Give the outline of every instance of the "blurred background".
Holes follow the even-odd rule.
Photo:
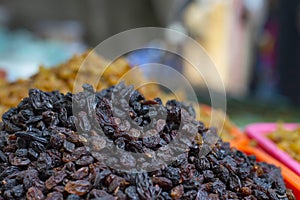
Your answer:
[[[235,123],[241,127],[248,123],[258,121],[273,121],[277,120],[290,121],[299,121],[300,115],[300,0],[172,0],[118,0],[59,0],[28,0],[24,1],[10,0],[0,0],[0,60],[1,78],[13,81],[19,78],[26,78],[37,72],[39,65],[47,67],[54,66],[71,58],[75,54],[84,52],[86,49],[94,47],[107,38],[122,31],[134,28],[151,26],[171,28],[189,35],[205,48],[208,54],[214,62],[224,82],[228,98],[228,114]],[[177,69],[191,75],[194,73],[181,66],[185,64],[178,62],[171,56],[162,55],[154,57],[149,54],[141,52],[134,52],[127,57],[130,64],[135,65],[151,60],[162,60],[167,63],[171,63]],[[180,48],[186,54],[194,54],[193,49],[188,46],[180,46],[180,39],[167,36],[166,42],[175,48]],[[202,84],[195,79],[191,79],[195,85]],[[208,100],[204,98],[200,100],[204,102]]]

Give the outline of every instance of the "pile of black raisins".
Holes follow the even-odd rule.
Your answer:
[[[23,99],[17,107],[11,109],[3,115],[0,136],[0,199],[30,199],[35,200],[42,199],[53,200],[66,199],[70,200],[89,199],[121,200],[125,199],[140,200],[157,199],[161,200],[182,199],[196,199],[200,200],[213,199],[257,199],[261,200],[274,199],[295,199],[291,191],[287,190],[279,168],[269,164],[256,162],[255,156],[247,156],[243,152],[230,148],[229,143],[224,143],[219,138],[212,144],[211,139],[217,135],[214,128],[205,128],[203,124],[195,120],[195,114],[192,108],[174,100],[167,102],[165,107],[159,98],[147,100],[138,92],[121,84],[96,93],[90,85],[83,85],[84,91],[77,94],[62,94],[56,91],[52,92],[45,92],[35,89],[29,90],[29,97]],[[141,170],[152,164],[154,160],[160,168],[149,172],[131,173],[127,171],[134,167]],[[181,152],[172,163],[166,164],[160,160],[173,157],[176,152]],[[132,155],[127,152],[149,155],[146,158]],[[124,150],[121,158],[112,155],[120,150]],[[149,153],[160,149],[166,149],[154,155]],[[205,149],[211,152],[204,156],[200,153]],[[176,139],[176,143],[169,149],[169,144]]]

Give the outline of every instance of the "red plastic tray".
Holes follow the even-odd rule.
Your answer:
[[[275,123],[258,123],[256,124],[252,124],[247,126],[245,130],[246,134],[251,138],[257,141],[259,146],[275,158],[282,162],[283,163],[288,167],[294,171],[299,177],[300,175],[300,163],[295,160],[288,154],[284,151],[277,147],[276,144],[266,137],[267,134],[276,130],[277,128],[277,124]],[[288,130],[292,130],[297,128],[300,125],[295,123],[292,123],[288,124],[284,124],[284,128]]]

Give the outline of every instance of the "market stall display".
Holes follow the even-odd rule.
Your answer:
[[[54,114],[49,106],[47,111],[40,113],[39,109],[35,108],[39,103],[34,101],[35,95],[40,95],[41,99],[47,94],[55,99],[51,102],[60,101],[55,98],[60,97],[64,102],[68,98],[74,98],[78,94],[69,96],[68,92],[74,91],[74,84],[75,80],[81,83],[91,83],[97,91],[110,91],[104,89],[118,83],[123,75],[127,73],[132,68],[124,58],[120,58],[111,63],[90,51],[83,54],[75,56],[67,62],[52,68],[40,67],[39,72],[28,79],[11,82],[1,79],[0,86],[0,115],[12,107],[17,107],[18,112],[12,108],[9,113],[3,115],[3,124],[1,135],[1,158],[4,163],[1,167],[1,179],[5,184],[1,190],[6,199],[11,198],[17,199],[19,195],[26,193],[27,198],[59,198],[63,197],[76,198],[81,195],[89,198],[104,197],[111,198],[115,195],[125,198],[126,195],[141,195],[137,190],[138,186],[137,179],[129,180],[117,170],[108,169],[101,161],[101,155],[83,148],[88,144],[93,146],[93,142],[89,138],[106,145],[110,142],[99,138],[95,132],[90,135],[74,135],[76,129],[74,119],[80,119]],[[226,142],[230,142],[231,149],[220,140],[208,156],[215,156],[219,150],[227,149],[225,157],[230,156],[238,160],[245,156],[240,150],[249,155],[255,155],[258,161],[270,163],[280,168],[286,185],[292,190],[297,198],[300,194],[299,177],[284,165],[291,168],[286,159],[282,160],[276,156],[283,164],[277,161],[261,150],[250,146],[250,141],[244,133],[239,130],[221,110],[215,112],[215,120],[211,123],[212,113],[212,108],[203,104],[195,104],[192,106],[199,106],[199,113],[194,114],[197,120],[202,121],[205,127],[221,127],[217,134]],[[217,172],[214,166],[215,163],[211,163],[212,168],[200,169],[198,164],[190,160],[190,156],[186,155],[185,159],[188,163],[183,163],[175,167],[181,173],[196,173],[198,182],[207,187],[200,193],[192,189],[187,189],[186,184],[176,182],[162,172],[161,177],[154,177],[149,174],[144,174],[143,179],[149,181],[149,188],[159,186],[154,192],[160,198],[181,198],[189,199],[199,195],[204,195],[203,198],[216,197],[215,189],[219,195],[220,189],[225,194],[233,197],[241,195],[248,196],[264,195],[259,191],[252,190],[250,195],[248,188],[243,187],[239,189],[244,192],[233,191],[227,181],[210,179],[203,171],[210,171],[214,177]],[[295,142],[297,137],[296,130],[291,134],[296,137],[290,137],[290,131],[271,129],[268,132],[271,139],[297,159]],[[173,98],[172,94],[165,93],[159,87],[153,86],[138,89],[148,100],[160,96],[162,104]],[[112,178],[108,180],[104,179],[101,183],[102,188],[94,187],[93,177],[102,170],[103,165],[107,169],[116,180]],[[36,168],[41,166],[40,161],[50,162],[49,159],[53,161],[58,158],[59,163],[53,164],[49,174],[41,179],[41,171]],[[280,170],[271,165],[260,164],[249,156],[250,168],[256,166],[267,169],[266,173],[280,174]],[[49,134],[50,122],[44,122],[47,117],[53,121],[54,125],[60,124],[63,128],[56,131],[60,135],[39,135],[44,128]],[[22,129],[32,122],[34,124],[41,122],[39,127],[30,132],[15,129],[14,123],[22,123]],[[23,98],[25,103],[30,98],[32,103],[30,112],[22,110],[22,103],[18,104]],[[92,82],[95,78],[97,70],[105,70],[102,77],[96,85]],[[141,140],[141,148],[154,148],[152,142],[157,140],[145,141]],[[139,110],[133,112],[137,112],[136,121],[147,124],[148,119],[143,117]],[[41,185],[26,185],[26,173]],[[121,139],[117,140],[117,144],[125,147],[131,142]],[[78,77],[79,68],[89,54],[89,58],[86,62],[84,69]],[[51,143],[52,137],[61,141],[58,147]],[[110,184],[118,184],[113,193],[108,191]],[[283,199],[288,197],[293,198],[292,194],[288,189],[286,194],[282,196],[279,194]],[[192,171],[185,172],[185,168],[195,165]],[[15,179],[24,181],[18,185],[14,185]],[[63,178],[60,182],[55,182],[60,174]],[[267,198],[276,193],[269,192],[265,194]],[[54,93],[45,93],[56,90],[65,94]],[[142,81],[146,80],[142,74],[138,78]],[[91,162],[86,165],[82,166],[80,162]],[[283,177],[273,177],[278,182]],[[260,139],[250,136],[260,143]],[[223,163],[221,156],[217,162]],[[53,115],[58,117],[57,121],[53,119]],[[78,188],[86,190],[83,194]],[[25,97],[30,89],[29,98]],[[94,143],[94,148],[101,148]],[[190,154],[196,149],[189,149]],[[243,186],[243,179],[238,176]],[[126,80],[126,84],[130,84],[130,80]],[[129,131],[134,135],[137,131]],[[13,185],[5,185],[11,181]],[[287,142],[293,138],[293,143]],[[51,142],[46,146],[46,140]],[[272,188],[276,191],[281,188]],[[8,143],[10,147],[4,147]],[[67,132],[69,128],[72,133]],[[59,154],[56,153],[59,147]],[[184,99],[184,95],[179,99]],[[10,171],[13,175],[9,176]],[[38,132],[33,134],[34,130]],[[275,157],[274,153],[270,153]]]
[[[25,194],[28,199],[78,199],[82,198],[111,199],[117,198],[122,199],[219,199],[223,197],[231,199],[295,199],[292,191],[286,188],[280,169],[271,164],[256,161],[255,156],[248,156],[217,137],[216,129],[206,127],[194,118],[195,114],[192,109],[180,102],[174,100],[168,101],[165,106],[160,99],[147,100],[137,91],[123,85],[118,85],[96,93],[90,85],[83,85],[84,91],[77,94],[69,93],[65,95],[58,92],[46,92],[36,89],[29,90],[29,97],[23,99],[16,108],[9,109],[3,116],[3,122],[1,134],[0,159],[1,178],[0,194],[3,199],[23,199]],[[136,166],[144,168],[152,161],[157,161],[158,166],[162,164],[161,168],[151,172],[133,173],[110,168],[111,165],[118,166],[127,171]],[[144,154],[149,157],[145,160],[137,159],[129,154],[119,160],[115,156],[106,157],[105,151],[116,153],[121,150]],[[149,151],[166,146],[180,134],[194,140],[180,141],[185,137],[180,137],[174,148],[166,148],[164,153],[153,156],[149,155]],[[123,121],[117,120],[127,113],[136,123],[134,127],[121,125]],[[183,150],[177,160],[168,165],[160,161],[172,156],[179,148]],[[114,96],[118,99],[116,106],[125,112],[117,112],[117,118],[113,117]],[[145,132],[142,138],[140,137],[146,125],[150,126],[151,133]],[[207,155],[201,156],[200,152],[206,148],[211,149]],[[163,124],[160,118],[164,113],[167,117]],[[186,127],[179,130],[181,119]],[[211,142],[212,135],[217,138],[216,144]],[[155,118],[148,118],[151,110]],[[77,108],[75,114],[72,109],[72,105]],[[94,112],[90,111],[91,106],[95,108]],[[101,127],[97,130],[95,124]],[[193,127],[197,127],[195,133]],[[95,145],[92,141],[98,141]],[[121,103],[124,99],[126,104]]]

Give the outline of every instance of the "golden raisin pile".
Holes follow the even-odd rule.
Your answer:
[[[277,130],[269,134],[268,135],[269,140],[270,139],[277,144],[278,147],[286,152],[293,158],[299,162],[300,162],[300,127],[294,130],[286,130],[283,126],[282,124],[279,124]]]

